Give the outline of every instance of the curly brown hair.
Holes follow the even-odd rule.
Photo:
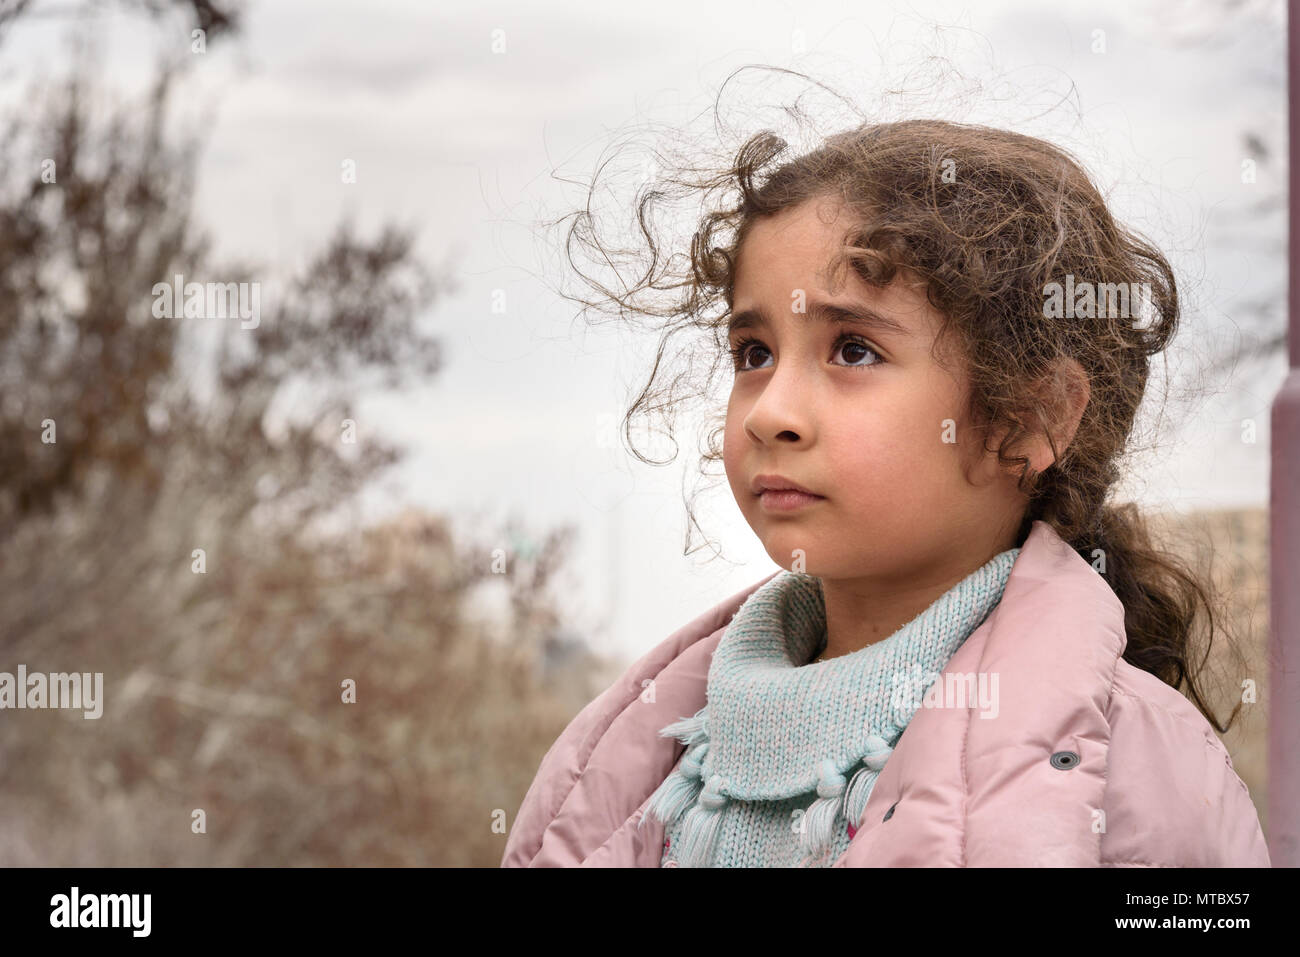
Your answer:
[[[612,248],[599,239],[590,203],[572,217],[565,248],[571,266],[603,298],[567,297],[592,307],[615,305],[622,320],[660,319],[661,338],[648,381],[623,418],[623,433],[632,452],[649,465],[673,461],[648,458],[635,446],[630,425],[638,415],[663,417],[671,440],[675,411],[690,377],[678,372],[660,389],[668,343],[677,335],[695,330],[712,336],[706,347],[694,342],[682,351],[686,359],[709,358],[709,383],[728,354],[726,339],[738,251],[756,221],[815,199],[837,198],[852,212],[836,269],[851,268],[865,281],[880,288],[902,274],[922,279],[928,301],[944,316],[937,340],[954,338],[970,381],[969,419],[984,436],[999,434],[998,461],[1019,469],[1021,490],[1030,496],[1017,541],[1022,544],[1034,520],[1044,521],[1105,577],[1125,609],[1126,660],[1186,694],[1221,734],[1236,720],[1241,700],[1223,725],[1206,705],[1200,676],[1216,631],[1224,631],[1212,583],[1155,543],[1145,518],[1133,503],[1107,504],[1146,388],[1150,359],[1169,345],[1179,321],[1179,295],[1171,265],[1152,242],[1115,221],[1088,174],[1068,152],[1038,138],[992,127],[927,119],[866,123],[825,138],[815,149],[792,157],[788,142],[766,129],[747,138],[729,165],[661,172],[638,191],[635,205],[640,247]],[[1147,290],[1142,316],[1103,301],[1093,315],[1057,317],[1045,305],[1046,290],[1067,278]],[[1057,370],[1062,358],[1075,359],[1087,377],[1090,395],[1073,439],[1060,451],[1051,435],[1060,413]],[[656,236],[656,205],[675,194],[704,200],[688,252],[667,256]],[[1017,441],[1043,431],[1056,460],[1041,473],[1030,468],[1027,457],[1006,454]],[[572,256],[577,245],[614,269],[624,289],[618,292],[582,270]],[[616,262],[649,251],[649,263],[635,284],[623,283]],[[722,460],[717,417],[700,460],[707,465]],[[1194,661],[1196,625],[1207,624],[1202,660]],[[687,554],[696,517],[688,500]],[[671,292],[668,302],[653,302],[650,294]]]

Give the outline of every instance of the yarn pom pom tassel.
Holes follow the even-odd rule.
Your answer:
[[[880,773],[868,767],[862,767],[855,774],[850,784],[845,802],[845,818],[856,830],[859,825],[871,792]]]
[[[833,761],[826,759],[821,764],[817,789],[818,799],[804,812],[800,836],[801,847],[811,859],[820,859],[828,852],[833,839],[847,780],[837,769]]]
[[[688,750],[677,769],[666,778],[652,796],[646,811],[638,825],[643,824],[647,816],[653,815],[666,824],[674,820],[695,802],[702,786],[702,764],[709,746],[708,741],[703,741]]]
[[[845,804],[845,817],[856,828],[860,822],[871,792],[892,750],[884,738],[874,735],[867,738],[866,744],[869,749],[862,762],[864,766],[858,770],[849,786]]]
[[[724,791],[725,781],[720,775],[713,774],[701,792],[696,805],[686,812],[680,836],[680,850],[677,858],[680,867],[708,867],[712,859],[721,823],[722,811],[728,800]]]
[[[665,737],[676,737],[684,744],[688,746],[697,744],[707,739],[707,704],[691,717],[682,719],[661,729],[659,735]]]

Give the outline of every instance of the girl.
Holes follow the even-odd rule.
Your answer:
[[[734,369],[721,449],[727,480],[745,518],[781,570],[712,608],[653,648],[576,717],[545,756],[507,840],[502,866],[1270,866],[1258,817],[1189,668],[1198,602],[1214,617],[1204,585],[1153,545],[1136,509],[1106,504],[1154,356],[1170,342],[1180,313],[1172,269],[1156,247],[1114,221],[1096,187],[1068,154],[1040,140],[1003,130],[933,120],[862,125],[777,166],[786,144],[768,132],[752,138],[727,174],[739,201],[706,216],[691,246],[685,296],[672,313],[715,332]],[[650,270],[644,287],[668,288]]]

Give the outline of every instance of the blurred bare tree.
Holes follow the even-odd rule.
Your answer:
[[[1239,349],[1224,349],[1210,365],[1211,372],[1222,372],[1244,363],[1250,365],[1284,356],[1287,342],[1286,288],[1288,183],[1289,165],[1285,137],[1287,5],[1284,0],[1167,0],[1147,13],[1159,25],[1150,39],[1178,49],[1217,49],[1234,42],[1250,43],[1253,84],[1281,102],[1278,109],[1252,113],[1243,102],[1240,141],[1242,202],[1215,212],[1224,228],[1218,244],[1222,249],[1245,250],[1258,254],[1262,261],[1282,264],[1278,281],[1234,309],[1248,338]]]
[[[516,555],[512,530],[457,543],[441,516],[409,513],[377,529],[333,531],[313,520],[340,512],[400,454],[362,421],[355,443],[345,439],[362,373],[379,373],[388,386],[437,374],[442,355],[419,321],[446,285],[416,259],[410,234],[389,228],[367,241],[342,225],[249,329],[233,318],[156,318],[153,287],[177,274],[222,282],[274,281],[255,265],[214,262],[209,240],[191,220],[198,142],[172,138],[167,120],[175,75],[164,69],[143,112],[121,109],[97,121],[85,94],[91,78],[79,74],[8,121],[0,145],[0,647],[0,671],[104,673],[103,717],[88,721],[79,710],[0,711],[0,866],[498,864],[510,819],[546,748],[593,691],[593,658],[579,655],[558,678],[544,670],[546,652],[565,631],[546,589],[567,548],[567,528]],[[483,621],[474,596],[492,586],[508,594],[507,617],[494,628]],[[286,388],[305,383],[306,401],[276,430],[272,406]],[[0,31],[28,5],[0,7]],[[193,2],[199,16],[216,16],[214,4]]]
[[[58,0],[54,3],[37,3],[32,0],[0,0],[0,43],[4,38],[8,26],[20,18],[49,17],[64,20],[95,16],[113,8],[142,11],[156,17],[170,11],[181,13],[191,20],[195,28],[204,30],[209,40],[240,30],[242,12],[238,4],[221,0],[141,0]]]

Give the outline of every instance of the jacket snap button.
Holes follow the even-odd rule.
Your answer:
[[[1050,759],[1052,766],[1058,769],[1071,769],[1079,764],[1080,758],[1076,752],[1070,751],[1061,751],[1053,754]]]
[[[885,821],[889,820],[892,816],[897,805],[897,801],[888,810],[884,816],[882,820]]]

